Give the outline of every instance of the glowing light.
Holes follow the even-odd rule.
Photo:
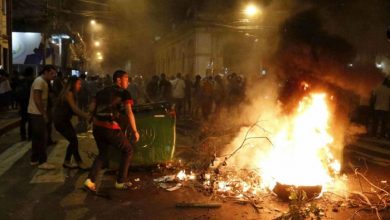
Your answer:
[[[301,81],[301,87],[304,88],[302,89],[306,91],[310,86],[307,82],[303,81],[302,83]]]
[[[100,42],[99,41],[95,41],[94,44],[97,48],[98,47],[100,46]]]
[[[185,170],[183,170],[179,172],[176,176],[179,180],[183,180],[187,177],[186,176]]]
[[[262,173],[262,180],[267,187],[273,189],[277,182],[288,185],[303,186],[311,186],[322,185],[324,190],[329,183],[333,180],[332,175],[340,172],[340,164],[333,156],[329,148],[333,142],[333,138],[329,133],[329,122],[331,115],[326,102],[327,98],[325,93],[311,95],[302,99],[298,106],[297,110],[287,124],[282,127],[273,139],[273,147],[266,159],[259,162]]]
[[[96,20],[92,19],[90,22],[91,25],[95,25],[96,24]]]
[[[97,52],[97,56],[101,56],[102,55],[101,52]]]
[[[383,68],[383,63],[376,63],[376,67],[379,69]]]
[[[218,191],[221,192],[226,192],[231,190],[232,188],[228,183],[224,181],[220,181],[219,183],[218,181]]]
[[[251,17],[254,16],[259,13],[259,10],[257,6],[252,4],[249,5],[248,4],[244,10],[244,12],[247,16]]]

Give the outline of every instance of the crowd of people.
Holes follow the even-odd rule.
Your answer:
[[[160,76],[154,75],[147,83],[144,90],[142,85],[135,83],[135,86],[139,86],[140,94],[145,94],[145,98],[137,101],[157,102],[162,101],[170,102],[174,104],[178,118],[186,117],[197,118],[202,118],[207,121],[213,113],[218,113],[224,108],[229,108],[239,106],[241,102],[245,101],[246,82],[244,77],[234,73],[227,75],[217,74],[214,76],[206,76],[202,78],[200,75],[196,75],[193,79],[188,75],[183,76],[180,72],[168,79],[166,75],[163,72]]]
[[[13,73],[12,81],[3,69],[0,73],[0,93],[3,109],[7,110],[18,107],[21,119],[20,126],[20,134],[21,140],[32,140],[33,153],[31,163],[43,169],[52,169],[51,164],[46,163],[47,157],[45,153],[46,146],[57,143],[51,139],[52,127],[68,140],[69,144],[63,166],[67,168],[86,168],[78,152],[77,131],[86,131],[92,116],[89,112],[89,107],[100,91],[115,84],[109,74],[102,78],[95,75],[74,77],[57,72],[54,66],[46,65],[36,78],[33,68],[27,67],[21,74]],[[227,75],[218,74],[214,76],[202,77],[198,74],[192,79],[190,75],[183,76],[180,72],[169,78],[163,73],[158,75],[154,75],[147,79],[142,76],[128,77],[128,84],[125,89],[130,95],[135,105],[160,102],[169,102],[175,107],[178,118],[186,118],[209,119],[212,114],[220,112],[224,108],[238,107],[240,102],[244,101],[246,81],[243,77],[234,73]],[[74,129],[71,122],[72,115],[78,116],[78,123]],[[77,164],[71,163],[72,157]]]
[[[17,82],[12,86],[5,71],[0,71],[0,91],[1,101],[9,105],[1,105],[7,109],[19,106],[21,119],[20,128],[21,140],[32,140],[31,166],[36,166],[40,169],[56,169],[54,165],[47,162],[46,150],[48,145],[55,143],[51,138],[52,126],[69,142],[63,164],[63,168],[74,169],[89,169],[80,156],[77,135],[77,130],[86,130],[89,124],[93,124],[93,133],[99,152],[84,185],[88,191],[96,192],[95,180],[98,172],[108,158],[108,146],[114,146],[121,151],[120,169],[115,187],[119,189],[128,189],[132,185],[127,180],[127,173],[133,150],[131,142],[125,134],[119,122],[127,121],[127,128],[131,129],[135,143],[140,138],[136,126],[135,118],[132,111],[133,105],[140,105],[149,103],[168,102],[175,106],[177,118],[194,118],[209,120],[212,115],[219,115],[222,109],[227,109],[229,112],[238,108],[245,101],[246,79],[235,73],[227,75],[218,74],[214,76],[204,76],[196,75],[193,79],[188,75],[178,73],[174,76],[168,77],[163,73],[159,75],[153,75],[150,79],[146,80],[141,76],[130,77],[125,71],[119,70],[110,77],[100,78],[95,75],[89,76],[68,76],[56,71],[55,66],[46,65],[40,72],[38,77],[34,77],[34,70],[29,67],[17,78]],[[388,116],[390,104],[390,80],[386,78],[379,87],[373,90],[372,103],[373,114],[367,111],[366,116],[373,115],[372,131],[375,136],[388,137]],[[75,128],[71,120],[74,115],[78,117],[79,122]]]
[[[127,72],[119,70],[114,73],[111,80],[108,76],[103,84],[104,88],[100,88],[99,84],[94,82],[94,78],[88,83],[85,76],[64,76],[56,71],[55,66],[46,64],[35,79],[33,69],[27,67],[19,79],[18,84],[15,89],[19,94],[15,96],[19,103],[22,121],[20,129],[22,140],[31,139],[32,147],[30,165],[38,168],[47,170],[56,169],[56,166],[47,161],[47,146],[53,142],[50,138],[51,130],[53,123],[56,130],[69,142],[62,167],[69,169],[80,169],[84,170],[91,169],[84,185],[88,191],[96,192],[95,180],[99,171],[108,158],[108,150],[110,146],[120,149],[121,155],[119,173],[115,185],[116,189],[129,189],[132,183],[127,180],[128,169],[133,151],[132,144],[118,123],[120,116],[125,116],[128,126],[131,130],[135,143],[140,139],[136,126],[135,118],[132,112],[133,100],[128,90],[129,86],[129,78]],[[80,121],[88,124],[92,122],[93,128],[93,133],[99,152],[91,168],[84,163],[79,151],[77,133],[72,123],[72,119],[74,115],[78,116]]]

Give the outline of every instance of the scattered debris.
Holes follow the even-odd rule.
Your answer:
[[[164,176],[159,178],[154,179],[154,182],[160,183],[163,182],[172,182],[174,181],[176,176],[174,175],[166,175],[168,176]]]
[[[168,188],[165,189],[168,191],[174,191],[179,189],[183,186],[181,185],[183,184],[177,183],[176,186]]]

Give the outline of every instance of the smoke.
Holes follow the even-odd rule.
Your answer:
[[[342,162],[343,156],[343,148],[348,138],[352,135],[363,132],[364,128],[350,124],[349,115],[359,101],[359,96],[368,97],[372,89],[383,79],[383,75],[375,66],[375,57],[379,54],[389,54],[389,45],[385,38],[386,26],[383,19],[389,17],[389,3],[385,1],[375,1],[382,4],[377,5],[361,1],[348,1],[341,3],[333,3],[326,1],[315,2],[297,1],[272,1],[265,5],[264,16],[261,21],[263,26],[267,31],[260,32],[261,55],[259,59],[263,66],[267,66],[270,74],[266,79],[253,80],[260,77],[254,69],[248,79],[248,88],[246,93],[248,101],[245,106],[240,106],[240,113],[235,116],[230,113],[230,124],[245,124],[234,139],[224,149],[223,155],[231,153],[240,146],[251,124],[258,122],[266,131],[262,130],[252,131],[252,135],[260,137],[271,137],[288,119],[285,109],[289,105],[294,112],[300,99],[309,93],[301,91],[300,82],[305,81],[310,84],[310,91],[323,91],[328,93],[332,119],[329,126],[334,139],[331,149],[337,159]],[[255,165],[256,161],[267,155],[271,145],[265,140],[252,140],[229,161],[237,166],[248,167]],[[362,21],[367,31],[362,30],[358,21]]]
[[[359,67],[355,62],[356,55],[356,49],[345,39],[339,36],[328,33],[324,28],[318,10],[312,9],[298,14],[287,20],[281,27],[281,40],[279,49],[276,54],[275,59],[276,65],[281,69],[281,73],[287,78],[304,78],[311,77],[334,85],[360,95],[366,95],[381,77],[380,72],[374,69],[374,63],[371,64],[371,69]]]

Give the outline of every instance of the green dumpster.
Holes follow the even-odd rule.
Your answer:
[[[169,161],[173,158],[175,149],[176,133],[176,118],[174,113],[171,109],[170,103],[155,103],[154,104],[138,105],[133,107],[133,111],[135,115],[137,127],[140,135],[140,140],[134,145],[134,153],[132,159],[131,166],[150,166]],[[110,167],[118,167],[120,159],[120,152],[118,149],[111,147],[109,152],[110,156]],[[124,125],[120,125],[123,128],[131,141],[131,129]],[[127,119],[120,119],[121,123]]]

